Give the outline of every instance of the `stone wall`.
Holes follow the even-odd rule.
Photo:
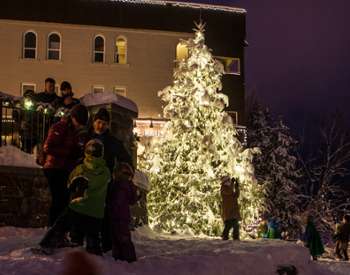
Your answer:
[[[47,214],[50,201],[50,197],[45,176],[43,174],[42,169],[5,166],[0,166],[0,226],[4,225],[24,227],[39,227],[46,226],[47,222]]]
[[[43,227],[47,225],[48,217],[48,211],[50,203],[50,196],[46,179],[41,169],[33,168],[16,167],[6,166],[0,166],[0,226],[36,227]],[[146,201],[146,193],[144,190],[140,190],[141,196],[140,200],[131,208],[133,216],[133,226],[135,227],[148,223]]]

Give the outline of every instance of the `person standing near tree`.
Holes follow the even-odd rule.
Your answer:
[[[222,178],[221,188],[222,208],[222,216],[224,223],[224,229],[222,235],[222,240],[228,240],[229,236],[228,236],[231,229],[233,229],[232,235],[234,240],[239,240],[239,220],[241,219],[239,206],[238,199],[240,194],[239,187],[239,183],[237,179],[233,178],[231,179],[227,176]]]
[[[350,215],[344,215],[342,223],[337,226],[335,235],[334,237],[336,241],[336,245],[335,252],[336,256],[338,259],[342,259],[346,261],[350,260],[349,259],[347,251],[348,249],[348,244],[350,237]]]
[[[66,186],[69,174],[77,164],[77,159],[76,152],[79,151],[77,142],[76,131],[86,126],[88,119],[88,111],[86,107],[82,105],[76,105],[71,111],[70,117],[54,124],[50,129],[47,137],[44,143],[42,159],[44,159],[44,173],[47,179],[52,200],[49,212],[49,221],[48,225],[52,226],[58,217],[68,204],[69,198],[68,191]]]
[[[109,129],[110,117],[108,111],[104,108],[100,108],[94,117],[93,121],[91,138],[100,140],[103,144],[105,149],[104,152],[104,159],[112,175],[114,174],[114,170],[117,164],[123,162],[128,164],[133,167],[132,159],[131,157],[125,148],[122,142],[112,135]],[[106,206],[102,229],[102,246],[104,253],[112,249],[111,217],[109,216],[111,204],[110,206],[110,193],[111,183],[110,181],[108,188],[106,199]]]

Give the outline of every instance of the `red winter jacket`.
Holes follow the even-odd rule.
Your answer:
[[[74,129],[70,122],[65,120],[61,120],[53,125],[49,130],[48,135],[43,146],[43,150],[46,155],[45,163],[43,167],[46,168],[67,169],[70,172],[74,167],[75,161],[73,158],[72,153],[75,147]]]

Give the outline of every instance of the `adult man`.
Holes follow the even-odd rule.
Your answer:
[[[58,217],[66,207],[68,203],[68,191],[66,185],[69,174],[78,163],[81,153],[80,153],[82,145],[80,144],[80,138],[77,138],[77,132],[87,124],[88,118],[88,111],[86,107],[82,105],[77,105],[71,110],[71,115],[69,119],[62,120],[52,126],[49,131],[48,136],[45,141],[43,148],[43,153],[45,154],[44,169],[44,173],[47,179],[52,199],[49,214],[49,226],[52,226]]]
[[[44,91],[37,94],[36,94],[34,99],[38,102],[52,104],[54,104],[58,99],[59,98],[55,92],[55,80],[51,78],[47,78],[45,81],[45,89]]]
[[[61,95],[59,107],[63,107],[70,110],[71,108],[80,103],[81,102],[77,99],[73,97],[74,95],[71,84],[67,81],[63,81],[61,84],[60,88],[61,92]]]
[[[104,158],[109,169],[112,175],[117,162],[121,163],[122,162],[128,163],[132,168],[133,166],[132,159],[126,150],[122,142],[113,136],[110,132],[108,127],[110,120],[110,116],[108,112],[105,108],[100,108],[94,117],[92,139],[99,139],[104,145]],[[104,252],[106,252],[112,249],[111,228],[111,224],[109,212],[110,206],[110,184],[107,193],[105,215],[103,223],[102,236],[102,248]]]

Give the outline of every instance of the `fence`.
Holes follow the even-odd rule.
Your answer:
[[[48,107],[43,105],[35,106],[31,100],[20,97],[15,97],[0,92],[0,137],[1,135],[0,146],[5,145],[10,145],[15,146],[28,153],[33,153],[33,150],[36,145],[43,142],[50,126],[54,121],[54,115],[48,111]]]

